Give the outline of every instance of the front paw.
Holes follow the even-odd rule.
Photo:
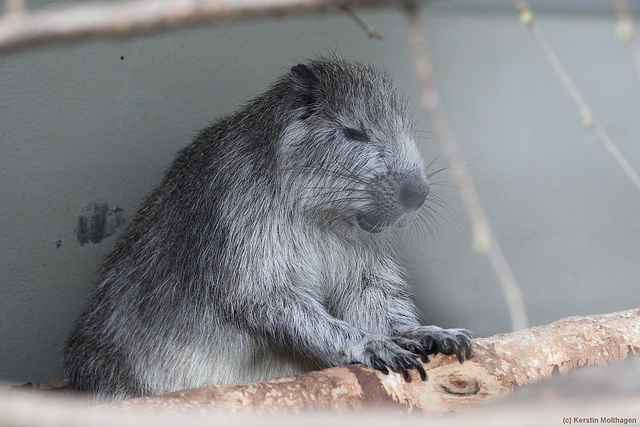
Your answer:
[[[391,370],[402,374],[405,380],[409,380],[408,369],[415,368],[424,382],[427,378],[423,365],[418,361],[416,349],[422,350],[421,344],[417,341],[401,337],[371,336],[365,338],[347,351],[346,353],[351,363],[361,363],[369,367],[380,371],[386,374]]]
[[[400,336],[407,339],[418,341],[426,352],[430,354],[440,353],[447,354],[455,354],[461,364],[465,358],[469,359],[471,355],[471,332],[465,329],[445,329],[435,326],[420,326],[401,333]]]

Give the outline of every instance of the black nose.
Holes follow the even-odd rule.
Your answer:
[[[429,192],[429,187],[427,183],[423,181],[417,182],[407,182],[402,185],[399,192],[399,196],[402,206],[408,209],[417,209],[422,206]]]

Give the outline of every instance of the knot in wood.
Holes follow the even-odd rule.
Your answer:
[[[474,395],[480,391],[480,384],[478,380],[468,375],[459,372],[455,372],[440,378],[437,381],[436,387],[443,392],[453,395],[461,396]]]

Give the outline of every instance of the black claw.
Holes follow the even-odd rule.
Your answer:
[[[406,349],[416,354],[421,356],[421,358],[425,363],[428,362],[428,354],[424,347],[420,344],[419,343],[415,343],[407,346]]]
[[[437,353],[438,350],[437,347],[435,340],[432,336],[429,336],[426,341],[424,346],[426,351],[430,354]]]
[[[465,336],[464,340],[464,344],[463,345],[465,349],[465,355],[466,359],[468,359],[470,358],[472,353],[471,347],[471,343]]]
[[[420,355],[422,361],[425,363],[429,362],[428,354],[426,350],[421,346],[417,346],[419,347],[414,347],[414,353]]]
[[[452,340],[448,338],[443,340],[438,344],[437,348],[440,353],[448,355],[453,353],[453,350],[451,346]]]
[[[464,334],[466,335],[459,335],[458,338],[459,343],[462,348],[464,348],[465,352],[465,359],[469,359],[471,356],[472,351],[471,348],[471,339],[468,335]]]
[[[411,361],[412,363],[418,371],[420,375],[422,381],[425,381],[427,378],[427,376],[423,366],[417,360],[413,359]]]
[[[402,374],[404,379],[407,380],[409,379],[408,370],[407,372],[405,361],[398,357],[396,357],[395,360],[396,364],[399,368],[399,370]]]
[[[390,374],[389,373],[388,369],[384,364],[376,355],[372,355],[371,358],[371,362],[374,366],[374,368],[382,372],[386,375]]]
[[[457,345],[454,349],[454,352],[456,356],[459,363],[462,364],[464,360],[461,352],[459,347]]]
[[[455,354],[460,364],[463,362],[462,355],[460,349],[460,345],[458,341],[452,338],[449,338],[446,340],[450,350],[448,354]]]

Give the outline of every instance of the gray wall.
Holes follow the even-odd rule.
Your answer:
[[[421,131],[419,142],[428,162],[441,152],[418,106],[417,89],[406,44],[404,19],[398,9],[362,11],[362,15],[385,35],[385,41],[367,40],[360,29],[344,14],[257,20],[160,33],[131,39],[95,40],[73,45],[44,47],[0,56],[0,364],[0,380],[37,382],[62,376],[59,361],[64,337],[81,311],[94,282],[101,260],[114,244],[114,235],[97,244],[79,245],[73,234],[80,208],[99,198],[119,207],[130,217],[141,200],[161,178],[176,151],[187,144],[199,129],[260,93],[278,75],[302,59],[332,52],[386,68],[409,97]],[[456,8],[456,4],[430,4],[423,11],[441,93],[446,109],[497,234],[522,285],[531,323],[540,325],[568,315],[614,311],[640,306],[637,290],[640,196],[611,160],[589,130],[583,127],[575,110],[511,7]],[[436,186],[452,211],[441,209],[440,225],[420,241],[400,232],[398,240],[426,320],[446,327],[465,326],[484,336],[510,329],[503,297],[485,259],[471,252],[469,227],[455,189]],[[633,72],[626,47],[615,39],[611,13],[575,10],[570,13],[543,12],[536,17],[597,115],[633,165],[640,170],[640,82]]]

